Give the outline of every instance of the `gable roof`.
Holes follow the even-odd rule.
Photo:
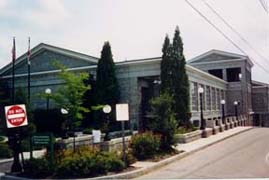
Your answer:
[[[43,43],[41,43],[31,49],[31,56],[33,56],[43,51],[43,50],[47,50],[64,55],[76,58],[93,63],[98,63],[99,58],[91,56],[81,53],[66,49],[58,47]],[[27,52],[26,52],[16,59],[15,64],[18,64],[23,61],[27,58]],[[0,74],[2,74],[12,68],[12,62],[0,69]]]
[[[253,67],[253,64],[249,58],[248,56],[238,54],[224,51],[213,49],[211,50],[193,58],[186,62],[189,64],[199,63],[216,62],[222,61],[235,60],[247,60]]]

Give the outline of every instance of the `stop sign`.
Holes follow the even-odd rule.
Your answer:
[[[19,105],[17,105],[7,106],[5,107],[5,111],[7,127],[10,128],[18,127],[27,125],[28,123],[26,111],[25,105],[23,104]]]

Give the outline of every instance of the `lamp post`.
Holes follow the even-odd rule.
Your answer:
[[[243,106],[244,92],[242,86],[242,73],[239,73],[238,76],[241,83],[241,97],[242,101],[241,99],[242,103],[240,104],[242,104],[240,110],[241,108],[240,114],[243,114],[244,112],[244,104]]]
[[[103,112],[105,113],[106,117],[106,124],[107,128],[106,126],[107,131],[105,136],[106,138],[105,139],[109,138],[108,137],[108,132],[109,118],[109,114],[111,111],[112,110],[110,105],[105,105],[103,108]]]
[[[66,118],[65,120],[64,123],[65,121],[64,125],[63,130],[64,128],[64,134],[63,138],[67,138],[68,137],[67,134],[67,129]],[[61,108],[61,114],[65,115],[64,116],[68,114],[68,110],[63,108]]]
[[[200,88],[199,86],[198,91],[200,98],[200,114],[201,124],[200,128],[201,130],[205,130],[206,124],[206,123],[203,117],[203,96],[204,90],[201,86]]]
[[[49,110],[49,100],[51,93],[51,89],[49,88],[48,87],[45,91],[45,93],[47,96],[46,95],[47,99],[47,114]]]
[[[222,110],[222,124],[225,124],[225,112],[224,107],[226,102],[224,101],[226,100],[221,100]]]
[[[238,114],[237,109],[238,105],[238,101],[234,101],[234,105],[235,111],[236,121],[238,118],[237,119]]]

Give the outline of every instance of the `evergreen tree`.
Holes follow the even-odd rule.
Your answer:
[[[180,32],[177,26],[174,36],[172,46],[170,43],[168,36],[166,36],[163,46],[162,52],[163,52],[161,64],[161,94],[168,93],[173,99],[173,112],[175,113],[177,121],[178,121],[178,125],[182,125],[189,129],[190,124],[189,117],[190,119],[189,98],[189,90],[188,77],[186,73],[185,67],[186,61],[185,63],[185,58],[183,54],[183,45],[182,40],[180,36]]]
[[[190,126],[190,110],[189,103],[190,105],[189,98],[190,100],[189,89],[189,83],[188,78],[185,67],[186,62],[185,59],[183,52],[183,45],[182,40],[180,36],[180,32],[178,27],[176,27],[176,28],[173,40],[173,47],[172,56],[175,69],[176,70],[174,78],[176,78],[175,81],[175,95],[174,93],[175,106],[174,106],[177,119],[179,120],[179,125],[182,125],[189,129]]]
[[[103,130],[105,132],[109,132],[107,131],[112,130],[114,125],[117,124],[115,120],[115,104],[118,103],[119,97],[120,97],[120,93],[116,76],[115,71],[115,66],[112,55],[111,48],[109,42],[105,42],[103,48],[101,52],[101,57],[99,61],[98,62],[96,80],[96,103],[99,105],[104,105],[108,104],[112,107],[112,111],[113,112],[109,113],[109,118],[104,117],[107,116],[101,111],[103,110],[96,111],[96,118],[95,120],[99,122],[98,123],[99,128]]]
[[[162,50],[163,56],[162,54],[161,68],[161,72],[160,76],[161,80],[161,93],[165,93],[166,92],[172,95],[172,89],[171,89],[173,85],[172,83],[171,74],[171,54],[172,47],[170,43],[170,41],[168,35],[166,35],[163,46]]]

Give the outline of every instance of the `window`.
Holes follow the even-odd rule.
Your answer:
[[[191,91],[191,107],[192,111],[198,111],[198,88],[197,83],[193,82],[191,82],[191,89],[190,87]]]
[[[227,76],[227,81],[230,82],[239,82],[240,80],[239,75],[241,72],[241,68],[228,68],[227,70],[226,68]]]
[[[209,111],[211,110],[211,90],[209,86],[206,86],[206,110],[210,110]]]
[[[212,110],[216,110],[216,89],[214,88],[212,88]]]
[[[206,102],[205,94],[207,93],[205,92],[206,90],[204,85],[200,84],[200,87],[204,89],[204,93],[202,94],[202,100],[204,101],[202,103],[203,103],[202,106],[203,106],[203,110],[205,110],[206,109],[206,106],[205,105],[207,104],[205,103]],[[198,90],[197,91],[198,91]],[[199,95],[200,96],[200,95]],[[199,98],[200,98],[200,97]],[[200,104],[199,104],[200,105]]]
[[[223,79],[223,76],[222,69],[214,69],[212,70],[208,70],[209,74],[210,74],[217,77],[221,79]]]
[[[219,110],[220,110],[220,90],[218,89],[216,89],[216,102],[217,100],[216,105],[216,109]]]

